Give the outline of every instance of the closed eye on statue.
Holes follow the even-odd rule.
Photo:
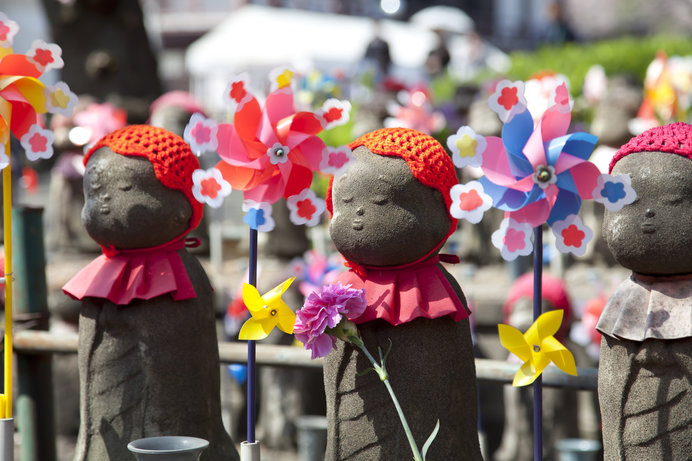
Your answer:
[[[353,196],[348,195],[350,196],[345,196],[341,198],[341,201],[344,203],[349,203],[353,201]]]
[[[682,195],[669,195],[663,197],[662,200],[665,204],[672,205],[677,205],[682,204],[686,197]]]
[[[383,205],[388,202],[388,198],[386,196],[380,195],[376,195],[372,197],[371,197],[370,201],[374,204],[379,205]]]
[[[122,191],[127,191],[131,190],[133,186],[132,185],[131,183],[123,183],[118,186],[118,189]]]

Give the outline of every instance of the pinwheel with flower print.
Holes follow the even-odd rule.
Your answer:
[[[485,147],[482,153],[476,153],[484,176],[478,180],[486,197],[490,197],[493,206],[505,212],[505,223],[493,238],[494,244],[500,248],[505,259],[512,260],[519,255],[531,253],[530,237],[525,229],[517,226],[523,223],[535,228],[547,222],[555,233],[560,251],[583,255],[593,234],[577,216],[583,199],[594,199],[620,208],[633,199],[634,192],[626,181],[619,181],[617,187],[609,175],[602,175],[596,165],[588,161],[597,140],[593,135],[580,132],[568,133],[571,117],[571,101],[565,83],[559,85],[554,92],[551,105],[535,123],[523,94],[523,82],[502,81],[488,103],[504,122],[501,137],[485,136]],[[474,133],[469,127],[461,127],[456,137],[463,131],[465,139],[473,139]],[[619,187],[626,188],[622,194],[612,194]],[[513,250],[508,250],[507,243],[514,241]],[[488,207],[485,201],[479,204],[479,209]],[[526,241],[528,246],[516,244],[522,240]],[[478,217],[467,210],[468,216]],[[458,145],[461,140],[456,140],[452,146]],[[519,238],[519,233],[528,238]]]
[[[534,382],[551,362],[564,372],[576,376],[577,372],[575,361],[571,352],[554,337],[560,328],[563,316],[563,310],[557,309],[541,314],[524,334],[514,327],[502,324],[498,325],[500,341],[503,346],[522,360],[523,364],[517,372],[512,383],[513,386],[525,386]]]
[[[62,81],[49,88],[39,79],[45,71],[63,66],[60,48],[56,45],[46,43],[40,40],[35,40],[28,54],[15,54],[11,46],[12,39],[18,28],[16,23],[0,12],[0,142],[6,148],[0,157],[0,168],[5,168],[9,163],[9,143],[11,133],[21,142],[26,151],[27,158],[32,161],[42,158],[50,158],[53,152],[52,145],[52,132],[42,127],[39,122],[39,113],[55,113],[70,114],[77,102],[77,98]]]
[[[39,123],[39,114],[49,112],[69,115],[76,104],[76,95],[62,82],[52,87],[47,87],[39,79],[45,71],[63,66],[60,47],[36,39],[27,54],[15,54],[12,48],[12,40],[20,28],[17,24],[0,11],[0,143],[5,148],[0,150],[0,167],[3,171],[4,258],[4,274],[12,274],[12,205],[10,155],[10,143],[12,134],[20,141],[26,152],[27,158],[32,161],[42,158],[49,158],[53,152],[52,145],[53,137],[52,132],[43,128]],[[12,414],[13,402],[12,396],[13,382],[12,378],[13,362],[13,321],[13,283],[5,283],[4,318],[4,391],[0,396],[0,430],[4,437],[0,442],[5,447],[12,446],[12,435],[14,431]]]
[[[295,314],[281,297],[296,277],[292,277],[261,296],[255,286],[245,283],[242,289],[242,298],[251,316],[243,325],[239,333],[239,340],[260,340],[266,338],[275,327],[288,334],[292,334],[296,318]]]
[[[320,109],[314,112],[296,110],[291,85],[293,75],[288,69],[272,73],[272,89],[263,105],[248,91],[247,76],[241,75],[232,81],[226,91],[225,98],[235,109],[233,123],[218,123],[200,118],[191,119],[184,136],[195,152],[216,149],[222,160],[216,167],[233,189],[243,191],[244,198],[259,204],[273,204],[281,198],[287,199],[298,196],[309,188],[313,179],[313,173],[323,168],[341,168],[344,161],[349,159],[348,153],[338,153],[327,147],[317,135],[323,130],[346,123],[349,117],[350,103],[333,99],[327,100]],[[324,209],[316,196],[311,202],[315,209]],[[310,217],[299,222],[313,225],[317,222]],[[330,159],[338,157],[340,164],[336,166]]]

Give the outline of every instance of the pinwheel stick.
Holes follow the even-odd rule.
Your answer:
[[[256,345],[254,340],[248,340],[247,390],[247,443],[255,443],[256,402]],[[256,287],[257,285],[257,260],[258,230],[250,228],[249,255],[249,283]]]
[[[534,240],[533,263],[534,267],[533,292],[533,317],[534,323],[542,313],[542,268],[543,254],[542,231],[542,226],[538,226],[534,228]],[[542,376],[538,376],[533,385],[534,396],[533,407],[533,430],[534,452],[534,461],[542,461],[543,430],[542,427]]]
[[[12,246],[11,223],[11,167],[9,163],[3,170],[4,243],[5,303],[4,359],[4,394],[2,400],[2,418],[7,419],[12,418],[12,365],[13,351],[12,314]],[[5,146],[6,155],[9,157],[10,153],[10,145],[8,140]]]

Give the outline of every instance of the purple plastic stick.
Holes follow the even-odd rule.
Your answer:
[[[248,340],[248,346],[247,383],[247,443],[255,443],[256,400],[256,345],[254,340]],[[258,230],[250,228],[249,255],[249,283],[254,286],[257,286],[257,252]]]
[[[533,256],[534,270],[534,277],[533,290],[534,294],[533,301],[533,318],[534,322],[541,314],[542,310],[542,265],[543,257],[542,226],[539,226],[534,229],[534,252]],[[533,421],[534,461],[542,461],[543,432],[542,423],[542,376],[539,376],[533,383],[534,398],[533,405]]]

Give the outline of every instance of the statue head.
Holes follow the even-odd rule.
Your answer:
[[[87,152],[84,158],[86,169],[84,181],[85,204],[82,210],[82,220],[90,236],[103,247],[112,247],[124,249],[152,247],[182,237],[199,224],[203,211],[203,205],[195,199],[192,193],[192,172],[199,167],[199,162],[182,138],[164,129],[145,125],[131,125],[115,131],[104,137]]]
[[[616,153],[610,165],[610,173],[630,175],[637,199],[617,212],[605,212],[603,227],[604,238],[615,259],[622,265],[636,272],[651,275],[671,275],[692,273],[692,125],[684,123],[676,123],[651,129],[632,139]]]
[[[350,145],[354,158],[344,174],[333,179],[328,192],[327,206],[332,216],[330,223],[330,234],[337,249],[346,259],[359,265],[378,266],[392,266],[413,262],[437,252],[450,234],[456,229],[457,221],[448,214],[451,203],[449,189],[458,182],[452,161],[440,143],[428,135],[407,128],[386,128],[374,131],[359,138]]]

